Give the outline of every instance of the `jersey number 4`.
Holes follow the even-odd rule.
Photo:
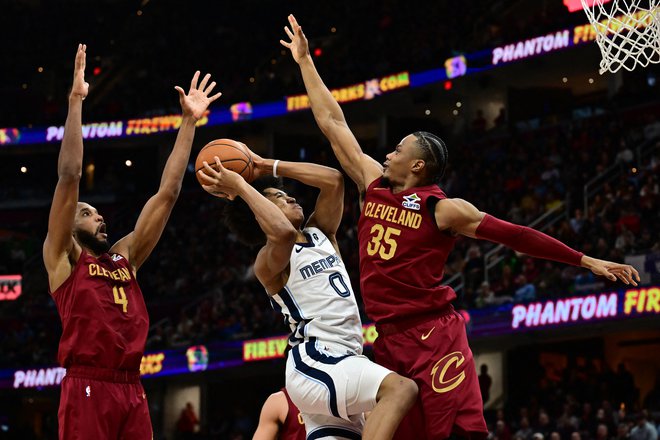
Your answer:
[[[127,307],[128,301],[123,287],[122,286],[116,287],[118,286],[114,286],[113,289],[114,303],[122,305],[123,313],[127,313]]]
[[[380,224],[374,224],[369,232],[372,234],[371,240],[367,244],[367,252],[370,257],[378,253],[381,258],[385,260],[391,259],[395,254],[397,247],[397,242],[393,237],[399,236],[401,234],[401,230],[390,227],[385,228]]]

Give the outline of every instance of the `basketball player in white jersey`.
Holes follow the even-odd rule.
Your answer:
[[[282,313],[291,330],[286,368],[286,388],[293,402],[301,410],[307,431],[307,439],[391,439],[400,421],[415,401],[418,392],[416,383],[372,362],[362,354],[362,326],[356,301],[346,269],[340,255],[335,235],[340,224],[344,205],[343,199],[344,191],[342,174],[334,169],[315,164],[265,160],[253,153],[257,178],[251,186],[238,174],[224,168],[216,156],[217,172],[207,164],[199,173],[207,193],[233,200],[225,209],[225,223],[244,244],[261,245],[254,266],[255,274],[268,293],[273,308]],[[282,190],[277,176],[292,178],[319,189],[315,210],[306,222],[301,206]],[[366,424],[363,412],[372,411]]]

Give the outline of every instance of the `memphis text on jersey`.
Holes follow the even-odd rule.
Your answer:
[[[422,222],[422,215],[417,212],[402,209],[398,207],[374,202],[368,202],[365,207],[364,212],[364,216],[382,220],[414,229],[418,229]]]
[[[325,258],[322,258],[310,264],[304,266],[300,269],[300,273],[304,280],[317,274],[324,270],[332,267],[341,264],[341,259],[336,253]]]

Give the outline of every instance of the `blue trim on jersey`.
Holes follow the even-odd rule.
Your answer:
[[[349,354],[338,357],[330,356],[324,353],[321,353],[316,347],[317,337],[310,337],[308,342],[305,345],[306,351],[309,357],[313,359],[318,362],[326,364],[337,364],[342,360],[352,355]]]
[[[302,242],[300,243],[296,242],[295,244],[296,246],[307,247],[315,247],[315,244],[310,234],[306,232],[304,232],[305,237],[307,238],[308,242]]]
[[[300,309],[288,288],[285,286],[278,294],[286,306],[297,325],[297,323],[303,320],[302,310]]]
[[[362,438],[360,433],[355,432],[342,427],[334,426],[322,426],[313,431],[307,435],[306,440],[311,440],[320,439],[326,437],[341,437],[346,438],[352,440],[359,440]]]
[[[291,346],[293,346],[303,342],[305,337],[304,332],[305,327],[310,320],[304,320],[297,324],[296,328],[294,329],[289,337],[289,342]]]
[[[321,382],[327,387],[329,394],[329,404],[331,413],[336,417],[341,417],[338,410],[337,401],[337,392],[333,381],[330,375],[320,370],[314,368],[304,363],[299,352],[299,345],[291,350],[295,365],[295,369],[304,375]]]
[[[295,332],[292,332],[288,339],[289,343],[289,345],[294,346],[304,341],[304,339],[297,336],[296,336]]]
[[[271,306],[276,312],[281,313],[282,313],[282,307],[271,297],[269,297],[269,298],[271,305]]]

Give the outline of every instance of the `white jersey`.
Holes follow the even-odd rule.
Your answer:
[[[362,326],[355,297],[346,268],[337,251],[326,235],[317,228],[309,227],[303,230],[309,243],[296,243],[292,249],[290,261],[290,273],[287,283],[279,293],[271,296],[271,303],[274,309],[282,313],[292,332],[289,338],[289,345],[295,346],[303,342],[314,341],[331,346],[341,350],[346,349],[345,354],[362,354]]]

